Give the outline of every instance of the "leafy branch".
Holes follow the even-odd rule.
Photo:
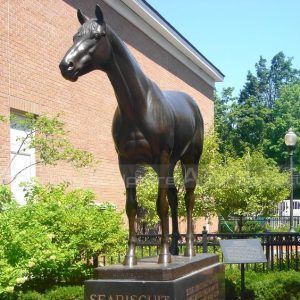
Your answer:
[[[20,170],[10,181],[4,184],[9,184],[15,180],[19,174],[31,167],[38,164],[56,166],[61,160],[71,164],[76,168],[91,167],[96,166],[98,162],[92,153],[75,147],[68,138],[68,133],[63,122],[60,118],[60,113],[52,117],[44,115],[37,116],[32,114],[27,113],[24,118],[13,114],[8,118],[0,115],[0,121],[8,123],[9,121],[18,127],[23,128],[26,133],[25,137],[18,137],[17,140],[20,144],[15,154],[10,161],[2,176],[2,182],[6,178],[7,174],[10,169],[13,162],[18,155],[22,152],[24,152],[34,148],[36,155],[36,162]]]

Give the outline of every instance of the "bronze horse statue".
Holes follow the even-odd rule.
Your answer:
[[[126,191],[126,212],[129,222],[129,235],[128,248],[124,264],[131,266],[137,263],[135,252],[136,239],[135,218],[137,213],[136,186],[136,172],[138,165],[147,164],[153,167],[159,178],[158,185],[157,210],[161,223],[162,235],[158,263],[167,263],[171,262],[170,250],[173,255],[178,254],[178,241],[179,237],[178,224],[178,207],[177,190],[174,183],[173,176],[174,168],[177,162],[181,162],[186,191],[185,200],[187,215],[187,227],[185,256],[191,256],[195,255],[193,248],[193,236],[192,213],[195,199],[194,194],[198,170],[199,161],[202,153],[204,129],[203,120],[198,106],[190,96],[184,93],[176,91],[163,91],[145,75],[132,55],[123,42],[111,28],[105,23],[101,9],[97,4],[95,11],[96,18],[89,19],[78,10],[77,15],[81,26],[73,38],[74,44],[65,55],[59,66],[63,77],[71,81],[76,81],[78,77],[94,70],[100,70],[106,72],[115,92],[118,104],[113,121],[112,132],[116,150],[118,155],[120,171],[124,180]],[[168,201],[171,209],[173,231],[171,246],[169,250]]]

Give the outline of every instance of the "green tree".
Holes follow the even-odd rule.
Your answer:
[[[214,134],[206,137],[204,150],[199,169],[199,173],[198,184],[195,192],[196,200],[195,204],[194,217],[210,216],[216,214],[224,217],[233,216],[237,216],[241,218],[251,215],[261,215],[266,216],[270,215],[280,201],[284,200],[289,194],[289,174],[280,170],[273,161],[264,157],[260,151],[248,152],[241,157],[233,157],[221,155],[218,149],[219,142],[217,136]],[[140,205],[147,210],[145,220],[151,224],[159,222],[156,213],[157,181],[157,176],[151,169],[147,169],[144,177],[142,177],[138,185],[137,194]],[[184,187],[181,174],[179,167],[175,172],[175,182],[178,190],[179,206],[179,216],[184,217],[186,213],[184,205]]]
[[[259,98],[259,85],[260,85],[256,76],[254,75],[249,71],[248,72],[246,82],[243,88],[240,93],[240,95],[238,101],[239,104],[243,104],[245,101],[251,97]]]
[[[292,62],[293,58],[288,57],[287,58],[283,52],[280,52],[272,58],[269,69],[267,66],[267,61],[261,56],[259,60],[255,65],[256,71],[256,75],[253,75],[249,70],[247,77],[246,83],[241,91],[239,99],[239,103],[242,104],[251,96],[257,98],[261,103],[261,104],[268,108],[273,108],[276,99],[278,98],[281,88],[289,84],[298,83],[300,79],[300,70],[293,68]]]
[[[280,95],[278,99],[276,99],[272,113],[272,121],[267,124],[266,129],[265,137],[263,141],[263,149],[266,156],[274,159],[279,165],[283,166],[288,163],[288,150],[284,142],[284,136],[287,130],[292,127],[296,134],[300,137],[300,84],[295,84],[291,85],[287,85],[281,89]],[[295,160],[295,164],[298,168],[299,173],[300,171],[300,143],[298,140],[296,151]]]
[[[218,215],[225,217],[232,216],[238,216],[241,220],[244,216],[255,215],[261,215],[266,216],[270,215],[280,201],[286,198],[289,194],[289,174],[284,172],[280,172],[279,168],[273,162],[265,158],[261,152],[249,152],[238,158],[226,158],[223,163],[216,165],[213,172],[206,182],[206,191],[208,191],[210,196],[214,198],[215,205],[215,209]]]
[[[274,56],[271,62],[270,72],[269,77],[269,83],[270,89],[268,106],[273,107],[276,99],[278,98],[281,88],[285,86],[290,84],[299,83],[300,77],[300,70],[293,68],[292,63],[293,58],[286,58],[283,52],[279,52],[278,54]]]
[[[68,133],[65,129],[64,123],[60,118],[59,114],[53,117],[51,117],[44,115],[37,116],[27,113],[23,119],[13,114],[9,118],[1,117],[2,121],[15,123],[15,125],[25,129],[27,135],[18,137],[20,144],[18,150],[11,160],[7,167],[2,174],[0,172],[0,178],[4,184],[8,185],[22,172],[33,165],[41,164],[44,165],[57,165],[58,162],[63,161],[70,163],[76,168],[89,167],[96,165],[96,160],[93,155],[93,154],[87,151],[79,149],[73,146],[68,137]],[[36,161],[31,165],[24,168],[9,181],[5,181],[11,165],[18,154],[32,148],[36,149]]]
[[[271,158],[281,166],[284,165],[287,159],[287,152],[283,140],[285,132],[292,126],[296,132],[299,132],[299,92],[300,70],[295,69],[292,64],[292,58],[287,58],[281,51],[272,58],[269,68],[266,59],[260,57],[259,61],[255,64],[256,74],[249,72],[244,86],[238,98],[232,96],[232,88],[223,90],[220,97],[216,96],[216,107],[215,111],[216,131],[220,138],[220,150],[224,155],[228,152],[232,155],[241,156],[248,151],[262,150],[265,156]]]
[[[232,106],[230,114],[231,126],[232,146],[236,154],[240,156],[244,154],[249,148],[251,151],[260,149],[265,134],[265,130],[269,113],[268,109],[263,105],[261,103],[258,98],[251,96],[245,100],[242,105],[235,103]]]
[[[261,104],[260,100],[256,98],[252,95],[245,99],[242,104],[233,95],[234,88],[227,88],[222,90],[221,97],[216,96],[215,101],[215,128],[221,142],[220,145],[220,149],[221,153],[232,156],[233,155],[242,155],[248,149],[254,150],[259,148],[263,139],[265,127],[267,121],[268,109]]]
[[[214,114],[215,118],[214,126],[219,138],[223,142],[219,145],[221,153],[225,153],[227,152],[232,154],[236,152],[233,141],[236,140],[236,135],[233,129],[234,124],[232,112],[232,106],[237,102],[237,98],[233,96],[234,88],[231,87],[223,89],[220,96],[215,92],[214,110]]]

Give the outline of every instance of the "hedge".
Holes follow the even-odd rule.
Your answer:
[[[84,296],[84,291],[82,286],[70,286],[66,287],[59,287],[48,291],[44,294],[41,294],[35,291],[30,291],[26,293],[22,294],[21,294],[16,298],[19,300],[82,300]]]
[[[246,271],[245,279],[246,291],[246,299],[269,300],[293,300],[300,299],[300,272],[292,270],[288,271],[281,271],[264,273],[251,271]],[[240,271],[236,269],[227,269],[226,272],[226,299],[230,300],[239,299],[240,291]]]

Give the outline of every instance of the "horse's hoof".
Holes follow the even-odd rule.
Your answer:
[[[166,264],[171,263],[171,254],[167,253],[169,254],[159,254],[158,263],[159,264]]]
[[[130,256],[126,255],[124,260],[123,265],[126,266],[133,267],[131,266],[137,265],[137,257],[135,256]]]
[[[192,247],[187,246],[184,252],[184,256],[187,257],[192,257],[196,255],[196,253],[193,247],[191,246]]]

